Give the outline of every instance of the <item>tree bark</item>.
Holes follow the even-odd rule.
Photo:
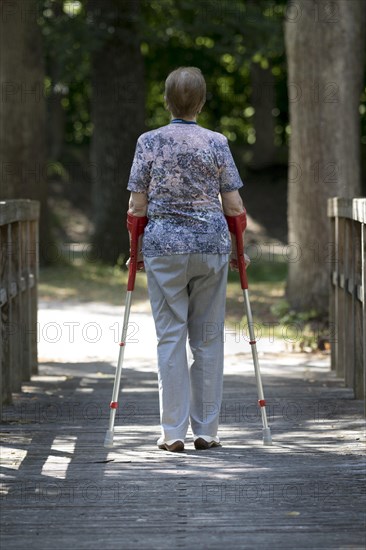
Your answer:
[[[112,31],[108,37],[103,37],[101,45],[94,53],[92,83],[93,87],[92,106],[92,118],[94,129],[91,150],[91,156],[93,171],[93,206],[95,229],[92,242],[95,257],[109,263],[115,263],[121,254],[127,255],[129,247],[128,236],[125,224],[129,193],[126,189],[137,138],[144,131],[144,87],[143,62],[138,35],[136,30],[139,13],[139,1],[127,2],[123,0],[94,0],[90,3],[94,25],[101,30],[107,25]]]
[[[275,84],[274,77],[270,69],[262,69],[258,63],[251,63],[251,70],[252,94],[252,104],[255,111],[253,120],[256,136],[256,140],[253,147],[253,157],[251,163],[251,168],[256,169],[263,169],[273,165],[275,158],[275,149],[274,138],[275,120],[272,112],[275,107]]]
[[[40,258],[43,263],[47,263],[47,249],[49,241],[47,207],[47,188],[45,126],[44,66],[42,36],[37,21],[39,14],[39,0],[29,0],[26,2],[4,3],[0,21],[1,79],[0,128],[1,135],[0,144],[1,183],[0,198],[4,200],[21,198],[38,200],[41,204],[40,227]]]
[[[61,103],[66,94],[62,87],[61,78],[61,65],[60,61],[56,55],[52,55],[47,70],[51,80],[51,92],[48,101],[48,122],[47,126],[48,142],[48,158],[52,161],[59,161],[62,155],[64,141],[65,127],[65,123],[66,119],[64,110]],[[54,0],[52,7],[55,19],[63,17],[63,0]]]
[[[291,129],[289,171],[288,208],[289,240],[289,272],[287,284],[287,297],[293,308],[299,310],[315,308],[319,313],[326,314],[328,307],[328,268],[332,247],[328,233],[327,198],[333,196],[354,197],[360,193],[360,127],[359,104],[364,72],[364,54],[366,19],[366,6],[363,0],[335,0],[331,2],[312,0],[298,0],[289,6],[285,28],[285,35],[288,65],[288,87]]]

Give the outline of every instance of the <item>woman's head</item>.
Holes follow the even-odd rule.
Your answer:
[[[200,69],[193,67],[181,67],[171,72],[168,76],[165,82],[165,100],[168,108],[174,117],[185,118],[193,118],[201,111],[206,99],[206,83]]]

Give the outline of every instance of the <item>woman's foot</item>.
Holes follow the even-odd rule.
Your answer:
[[[162,450],[165,450],[171,452],[183,452],[184,450],[184,442],[180,440],[176,440],[170,444],[166,443],[166,442],[158,444],[158,448]]]
[[[219,447],[221,446],[221,444],[218,437],[214,438],[212,437],[198,436],[194,441],[194,445],[196,450],[205,450],[210,448]]]

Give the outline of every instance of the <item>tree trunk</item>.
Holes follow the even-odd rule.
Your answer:
[[[136,28],[139,14],[139,4],[137,0],[127,3],[123,0],[94,0],[91,4],[94,24],[100,29],[107,24],[110,29],[114,29],[109,36],[103,38],[102,43],[93,56],[93,76],[92,119],[94,127],[91,151],[93,173],[93,206],[95,229],[93,237],[93,248],[95,257],[109,263],[115,263],[121,254],[127,255],[129,247],[127,230],[125,224],[129,193],[126,189],[137,138],[144,131],[144,91],[143,60]]]
[[[4,3],[0,20],[1,78],[0,126],[1,134],[0,146],[1,180],[0,198],[4,200],[21,198],[38,200],[41,204],[40,229],[40,256],[42,263],[47,263],[47,249],[49,241],[47,214],[47,190],[45,124],[44,66],[41,31],[37,23],[39,12],[39,0],[29,0],[25,3]]]
[[[273,165],[275,158],[275,150],[274,137],[275,119],[272,112],[275,107],[275,84],[274,77],[270,69],[262,69],[258,63],[251,63],[251,70],[252,94],[252,105],[255,111],[253,120],[256,136],[256,140],[253,147],[253,157],[251,163],[251,168],[256,169],[262,169]]]
[[[364,72],[364,52],[366,17],[366,6],[363,0],[336,0],[329,2],[310,0],[297,0],[288,11],[285,33],[288,67],[288,85],[291,131],[289,172],[288,209],[289,239],[289,272],[287,284],[287,296],[292,307],[298,310],[314,308],[320,313],[326,313],[328,308],[328,269],[332,245],[328,234],[327,198],[333,196],[354,197],[360,193],[360,127],[359,104]]]
[[[59,161],[62,155],[64,141],[65,125],[65,112],[62,106],[62,99],[67,95],[61,82],[61,74],[62,70],[60,61],[56,55],[52,55],[47,70],[51,80],[51,92],[48,101],[48,114],[47,127],[48,141],[48,158],[52,161]],[[55,18],[60,18],[64,15],[63,8],[63,0],[54,0],[52,7]]]

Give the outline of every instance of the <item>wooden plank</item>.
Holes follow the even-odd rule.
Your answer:
[[[36,372],[37,368],[37,290],[36,285],[38,277],[38,229],[39,205],[37,201],[22,200],[0,201],[0,312],[1,316],[0,329],[1,334],[0,367],[0,404],[11,400],[12,391],[20,390],[22,380],[29,379],[31,372]]]
[[[352,278],[348,278],[343,274],[339,274],[335,271],[333,271],[330,277],[331,281],[331,285],[335,287],[337,286],[342,289],[346,289],[350,295],[354,294],[355,298],[362,303],[364,299],[363,286],[355,284]],[[5,295],[4,304],[6,301],[6,291]],[[0,296],[1,294],[1,288],[0,290]]]
[[[76,548],[80,550],[138,548],[142,550],[160,549],[225,548],[362,548],[364,541],[363,525],[365,502],[363,479],[365,466],[363,437],[362,402],[352,399],[352,392],[327,369],[328,365],[322,356],[271,357],[262,368],[274,446],[262,446],[260,417],[257,413],[254,376],[250,355],[240,354],[227,364],[220,427],[223,448],[195,452],[191,437],[187,437],[186,452],[176,455],[160,451],[155,447],[159,429],[158,391],[155,369],[126,360],[114,448],[110,450],[103,448],[114,370],[110,364],[42,364],[38,375],[25,385],[26,393],[15,396],[14,405],[6,407],[5,422],[1,426],[3,445],[3,469],[2,544],[9,550]],[[99,371],[104,375],[97,380],[94,374]],[[132,414],[126,414],[130,403]]]
[[[20,235],[19,232],[19,222],[14,222],[8,225],[10,238],[9,246],[10,256],[10,260],[9,264],[10,270],[9,276],[11,301],[10,299],[10,322],[9,326],[10,354],[11,361],[10,366],[11,391],[16,392],[21,389],[22,377],[21,373],[22,357],[20,336],[21,320],[21,297],[18,291],[19,269],[20,271],[19,258]]]
[[[354,385],[355,397],[361,399],[364,397],[364,375],[363,352],[363,348],[364,344],[363,339],[363,321],[362,317],[363,313],[362,303],[355,299],[355,310],[354,315],[355,321],[355,336],[353,344],[354,346],[354,358],[355,370]],[[353,256],[354,266],[354,280],[357,285],[362,285],[362,225],[358,223],[355,228],[353,240],[354,246],[354,252]]]
[[[344,287],[344,292],[345,322],[344,326],[345,330],[345,337],[344,354],[343,358],[345,374],[345,385],[348,387],[354,387],[355,379],[355,304],[354,292],[352,287],[352,293],[349,292],[350,288],[349,281],[354,279],[355,265],[355,246],[354,237],[355,229],[353,220],[344,219],[345,231],[344,262],[345,279],[346,283]]]
[[[29,263],[28,267],[29,271],[29,277],[31,282],[30,299],[29,343],[30,349],[30,367],[31,373],[36,374],[38,370],[37,341],[37,321],[38,315],[37,311],[38,297],[38,293],[37,284],[39,277],[39,225],[37,221],[29,221],[29,243],[30,248],[27,252]]]
[[[40,208],[40,202],[26,199],[18,199],[16,200],[12,200],[0,201],[0,225],[7,225],[18,221],[35,220],[39,220]]]
[[[337,309],[336,298],[336,290],[335,285],[338,285],[337,264],[336,232],[336,222],[335,218],[330,218],[329,223],[330,226],[329,231],[330,238],[333,242],[332,251],[332,255],[330,259],[330,267],[329,302],[329,311],[330,333],[332,335],[330,339],[331,353],[331,369],[335,371],[336,365],[336,344],[337,340],[336,331],[336,313]]]
[[[24,363],[22,376],[23,380],[29,380],[32,373],[32,361],[31,338],[30,334],[32,329],[31,320],[31,301],[30,280],[29,276],[30,272],[30,265],[29,250],[31,245],[30,238],[29,221],[27,221],[22,224],[22,238],[21,243],[22,247],[21,251],[22,257],[22,274],[26,283],[26,287],[23,294],[23,325],[22,330],[23,352],[23,359]]]
[[[336,326],[336,341],[332,355],[332,368],[335,368],[338,375],[344,375],[346,385],[354,387],[355,394],[359,398],[365,398],[366,386],[366,370],[365,349],[366,345],[365,324],[366,311],[364,306],[365,298],[365,288],[364,231],[366,219],[366,198],[345,199],[337,197],[328,200],[328,216],[334,220],[334,229],[336,245],[336,270],[332,265],[331,272],[330,322]],[[366,414],[366,399],[365,401],[365,416]]]
[[[5,395],[3,379],[5,367],[4,358],[5,360],[5,348],[3,320],[3,315],[2,306],[6,304],[7,299],[7,295],[6,290],[3,286],[3,282],[5,267],[5,257],[4,252],[6,235],[5,232],[5,228],[0,226],[0,282],[1,280],[0,289],[0,420],[2,415],[2,404],[4,400]]]
[[[336,291],[336,298],[337,302],[336,315],[337,330],[336,335],[336,375],[343,378],[345,377],[345,362],[347,351],[346,344],[346,331],[345,312],[346,292],[340,280],[340,285]],[[345,267],[345,218],[336,217],[337,229],[337,260],[338,270],[340,273],[344,273]]]
[[[327,211],[328,217],[340,217],[350,219],[357,221],[361,223],[366,223],[366,198],[360,198],[348,199],[344,198],[336,197],[328,199],[327,206]]]
[[[337,278],[336,276],[337,283],[334,289],[334,307],[333,312],[334,316],[330,318],[330,322],[333,323],[334,331],[334,342],[332,345],[332,361],[331,366],[334,371],[337,372],[337,369],[339,354],[339,297],[340,291],[338,283],[339,257],[339,219],[337,216],[335,219],[335,247],[334,245],[335,253],[335,262],[336,270]]]
[[[363,373],[364,413],[366,417],[366,224],[362,224],[361,231],[361,252],[362,274],[361,295],[362,293],[362,331],[363,353]]]

